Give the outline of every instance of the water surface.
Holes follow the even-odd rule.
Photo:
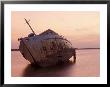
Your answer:
[[[12,51],[11,56],[12,54],[11,73],[12,77],[25,77],[23,76],[28,77],[96,77],[100,76],[100,52],[99,48],[98,50],[94,49],[96,50],[78,50],[77,53],[77,59],[75,64],[69,63],[71,64],[57,65],[53,67],[44,68],[36,67],[36,68],[31,66],[31,64],[26,60],[25,60],[19,51]]]

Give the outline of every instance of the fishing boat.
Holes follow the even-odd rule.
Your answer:
[[[76,54],[75,49],[72,45],[71,42],[61,35],[60,35],[52,30],[51,29],[47,29],[47,30],[37,35],[35,33],[31,26],[30,27],[29,21],[28,21],[25,19],[26,22],[32,31],[32,33],[31,33],[26,37],[21,38],[17,39],[20,41],[19,49],[24,58],[30,62],[31,64],[38,65],[42,67],[52,66],[57,64],[59,63],[63,63],[68,62],[71,57],[72,57],[75,63],[76,59]]]

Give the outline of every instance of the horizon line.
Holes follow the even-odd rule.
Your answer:
[[[77,50],[88,50],[97,49],[101,49],[99,48],[74,48]],[[11,51],[19,51],[19,49],[11,49]]]

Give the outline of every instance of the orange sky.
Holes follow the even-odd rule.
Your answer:
[[[67,38],[70,42],[71,41],[74,47],[100,47],[100,29],[99,30],[100,22],[100,13],[98,12],[93,11],[87,12],[81,11],[83,12],[67,11],[34,11],[12,11],[11,18],[12,19],[11,22],[12,35],[11,39],[12,43],[12,48],[18,48],[19,45],[18,38],[26,36],[30,33],[31,33],[31,31],[28,26],[25,22],[24,18],[29,19],[30,19],[30,24],[36,33],[37,34],[38,34],[48,29],[51,29]]]

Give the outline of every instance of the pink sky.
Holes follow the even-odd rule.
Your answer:
[[[11,19],[12,19],[11,23],[12,29],[12,35],[11,39],[12,43],[12,48],[18,48],[19,45],[18,38],[27,36],[31,31],[28,26],[25,22],[24,18],[29,19],[30,19],[30,24],[34,30],[36,34],[38,34],[48,29],[51,29],[67,38],[72,43],[74,47],[100,47],[100,28],[99,30],[100,22],[100,13],[98,12],[93,11],[89,12],[83,12],[85,11],[80,12],[70,11],[50,11],[52,12],[46,11],[13,11],[11,15]]]

